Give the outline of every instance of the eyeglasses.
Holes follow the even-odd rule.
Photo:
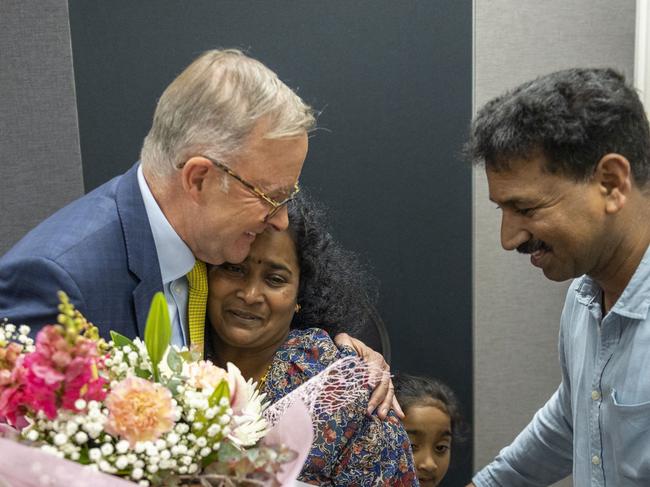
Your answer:
[[[244,179],[227,166],[212,158],[204,155],[199,156],[210,161],[217,167],[238,181],[256,196],[270,205],[272,208],[266,216],[264,220],[266,223],[274,216],[287,204],[296,197],[300,190],[298,183],[296,182],[290,195],[285,199],[281,201],[278,201],[271,197],[254,185]],[[182,163],[176,168],[181,169],[185,163]]]

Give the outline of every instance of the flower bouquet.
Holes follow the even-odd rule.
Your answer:
[[[34,342],[29,336],[29,327],[0,323],[0,423],[11,426],[11,432],[3,434],[42,452],[53,454],[58,462],[68,461],[87,466],[83,470],[120,477],[140,485],[281,485],[277,475],[291,462],[300,461],[291,471],[297,474],[311,442],[311,426],[304,451],[296,452],[283,445],[260,441],[271,428],[264,416],[267,405],[253,382],[245,379],[232,363],[224,370],[204,360],[194,351],[170,346],[171,327],[164,295],[158,293],[153,299],[145,330],[144,340],[131,340],[112,331],[109,343],[99,337],[98,330],[75,309],[61,291],[58,323],[41,328]],[[6,447],[10,440],[2,439],[0,445]]]

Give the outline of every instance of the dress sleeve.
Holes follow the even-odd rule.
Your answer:
[[[333,414],[322,415],[316,422],[314,443],[299,480],[320,485],[355,487],[360,486],[417,486],[410,444],[404,428],[394,415],[384,422],[375,416],[366,416],[367,403],[370,393],[369,389],[364,398]],[[327,334],[320,329],[293,330],[284,346],[277,353],[267,383],[267,392],[273,402],[278,399],[321,371],[337,359],[354,353],[348,349],[339,351]],[[276,365],[278,358],[285,362]]]

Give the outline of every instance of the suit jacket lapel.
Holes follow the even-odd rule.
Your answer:
[[[138,183],[137,176],[138,162],[121,178],[117,189],[116,201],[124,236],[129,270],[141,280],[133,292],[133,300],[138,336],[143,337],[146,320],[151,300],[156,292],[163,290],[159,263],[151,229]]]

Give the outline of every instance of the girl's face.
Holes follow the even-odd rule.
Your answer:
[[[434,487],[438,485],[446,474],[449,466],[452,436],[450,416],[437,407],[430,405],[413,405],[405,411],[404,427],[407,432],[411,442],[418,479],[421,486],[426,487]]]

